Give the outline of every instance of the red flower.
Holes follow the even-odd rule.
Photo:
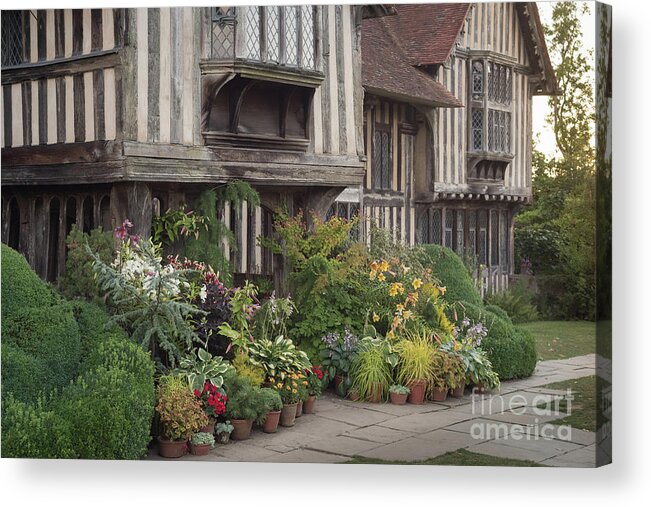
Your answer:
[[[199,397],[201,396],[201,392],[197,389],[195,389],[194,392],[195,397]]]

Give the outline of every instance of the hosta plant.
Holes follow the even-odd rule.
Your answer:
[[[204,349],[200,348],[181,358],[179,362],[179,366],[175,371],[175,373],[185,376],[192,390],[201,390],[206,382],[208,382],[218,389],[222,387],[223,381],[223,375],[231,366],[219,356],[213,356]]]
[[[253,342],[249,347],[249,353],[250,359],[253,364],[259,365],[264,369],[267,379],[276,378],[283,380],[287,376],[297,371],[302,371],[311,367],[309,359],[306,353],[298,349],[290,339],[280,336],[275,339],[271,340],[264,338]]]

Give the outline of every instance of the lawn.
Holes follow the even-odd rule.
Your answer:
[[[606,422],[606,418],[602,415],[602,390],[610,385],[609,383],[599,377],[593,376],[579,378],[555,383],[543,386],[547,388],[562,390],[571,389],[572,398],[569,414],[568,411],[567,401],[565,398],[558,403],[558,409],[562,412],[568,413],[565,417],[552,421],[551,424],[563,425],[567,425],[573,428],[594,432]],[[547,408],[547,404],[544,403],[538,406],[542,408]]]
[[[540,360],[563,359],[589,354],[596,352],[596,326],[594,322],[578,321],[538,321],[519,325],[518,327],[529,330],[535,336],[538,356]]]
[[[367,458],[359,456],[354,456],[352,460],[346,462],[346,464],[374,464],[397,465],[439,465],[462,466],[508,466],[531,467],[540,467],[544,466],[532,461],[503,458],[471,452],[464,449],[461,449],[429,459],[420,461],[386,461],[378,459]]]

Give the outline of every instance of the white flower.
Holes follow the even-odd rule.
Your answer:
[[[207,288],[205,284],[203,284],[201,289],[199,293],[199,297],[200,297],[202,303],[205,303],[205,301],[207,297]]]

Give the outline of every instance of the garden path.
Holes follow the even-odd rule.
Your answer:
[[[594,467],[600,447],[596,445],[596,433],[546,423],[566,415],[538,407],[546,402],[552,402],[565,392],[541,387],[549,383],[595,375],[595,354],[589,354],[568,359],[539,362],[533,375],[525,379],[503,382],[500,393],[489,395],[466,395],[462,398],[449,398],[443,403],[398,406],[387,403],[377,404],[348,401],[327,392],[317,401],[315,414],[303,415],[292,428],[279,428],[275,435],[254,431],[249,440],[217,446],[207,456],[199,457],[188,455],[181,459],[191,461],[217,461],[339,463],[348,461],[355,455],[391,461],[416,461],[430,458],[459,449],[500,457],[534,461],[548,466]],[[158,459],[154,449],[149,458]]]

